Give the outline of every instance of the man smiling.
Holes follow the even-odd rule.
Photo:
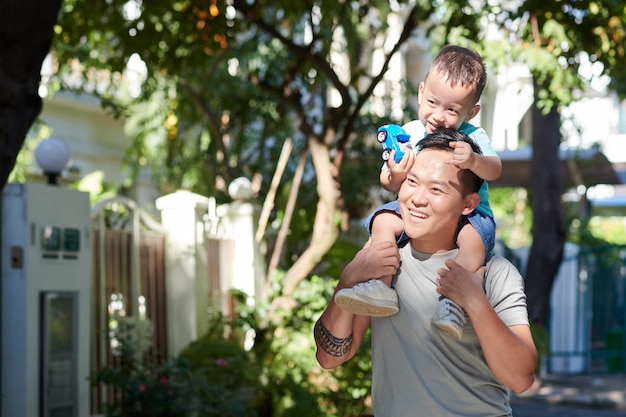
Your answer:
[[[455,235],[463,217],[471,213],[479,202],[477,191],[483,181],[470,171],[454,166],[452,142],[461,141],[470,143],[476,152],[477,146],[465,135],[452,129],[440,129],[419,142],[414,164],[400,189],[398,197],[405,230],[410,242],[398,251],[390,242],[365,246],[344,270],[336,289],[348,288],[367,279],[393,275],[393,283],[399,294],[399,313],[389,317],[374,317],[355,315],[340,309],[332,300],[316,324],[314,334],[317,346],[317,359],[321,366],[328,369],[337,367],[354,356],[368,328],[372,328],[373,398],[373,412],[376,417],[433,416],[510,416],[509,389],[520,393],[533,383],[537,354],[530,332],[523,281],[518,271],[504,258],[496,256],[490,257],[481,271],[472,274],[453,261],[457,251]],[[441,295],[453,299],[468,315],[464,328],[464,337],[460,342],[444,336],[431,324],[430,317]]]

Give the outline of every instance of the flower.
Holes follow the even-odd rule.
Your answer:
[[[146,392],[147,390],[147,386],[144,384],[139,384],[139,386],[138,387],[140,392]]]
[[[218,367],[221,367],[228,366],[228,361],[225,359],[217,359],[216,358],[215,363]]]

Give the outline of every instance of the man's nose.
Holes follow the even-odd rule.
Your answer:
[[[427,202],[426,194],[426,190],[425,187],[419,186],[414,188],[411,198],[412,202],[416,205],[425,205]]]

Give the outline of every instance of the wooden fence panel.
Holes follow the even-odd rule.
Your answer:
[[[106,231],[103,240],[98,229],[94,229],[92,233],[93,251],[93,293],[92,293],[90,370],[92,374],[103,367],[114,365],[116,359],[112,353],[109,324],[115,312],[124,309],[124,314],[131,315],[137,302],[140,314],[144,313],[154,326],[154,334],[152,346],[149,353],[154,361],[160,362],[168,357],[167,346],[165,276],[165,236],[156,233],[142,232],[139,238],[139,283],[141,301],[134,300],[131,294],[131,285],[133,262],[133,249],[132,234],[124,231]],[[104,400],[114,398],[115,394],[111,388],[93,387],[91,393],[91,415],[102,414]]]

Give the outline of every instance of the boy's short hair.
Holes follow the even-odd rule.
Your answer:
[[[478,154],[482,154],[481,150],[475,141],[465,134],[454,129],[446,128],[440,128],[425,137],[418,142],[416,151],[419,152],[425,149],[433,149],[453,152],[453,148],[450,146],[450,142],[460,141],[469,143],[473,151]],[[468,169],[462,169],[463,190],[465,195],[478,191],[485,181],[472,171]]]
[[[444,75],[447,82],[454,86],[458,83],[464,87],[470,87],[474,88],[474,100],[476,104],[479,100],[486,85],[487,80],[486,69],[483,60],[479,53],[470,49],[455,45],[447,45],[441,49],[440,53],[435,58],[430,69],[436,69]]]

